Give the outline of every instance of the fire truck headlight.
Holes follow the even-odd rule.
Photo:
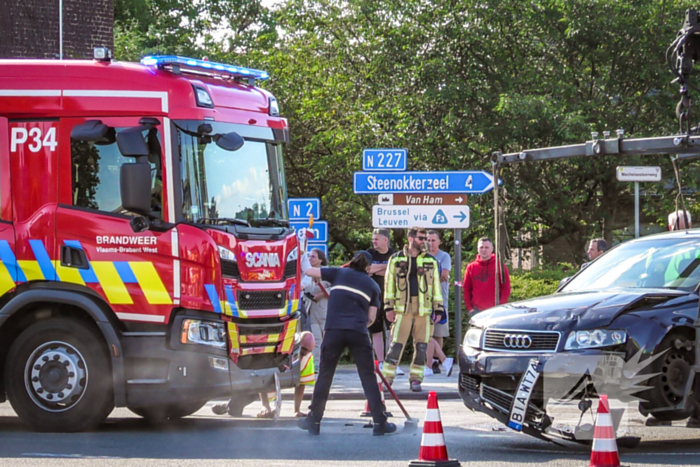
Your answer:
[[[286,262],[294,261],[298,259],[298,247],[296,247],[292,250],[291,250],[286,259]]]
[[[181,330],[181,336],[180,340],[182,344],[191,344],[204,345],[224,349],[226,346],[226,328],[224,323],[191,319],[186,319],[182,321]]]
[[[220,257],[222,259],[230,261],[237,261],[234,253],[224,247],[218,246]]]

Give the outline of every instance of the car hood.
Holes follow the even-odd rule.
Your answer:
[[[474,315],[469,324],[483,329],[491,328],[521,330],[553,330],[565,332],[576,329],[590,329],[606,327],[618,316],[624,313],[652,308],[661,305],[667,305],[671,302],[692,295],[687,292],[667,289],[616,289],[604,291],[586,291],[556,294],[494,307]]]

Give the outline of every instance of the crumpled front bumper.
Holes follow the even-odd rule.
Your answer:
[[[569,383],[577,381],[581,377],[580,368],[581,357],[599,358],[603,353],[596,349],[566,353],[530,353],[524,354],[478,350],[461,347],[459,353],[460,376],[459,381],[459,393],[465,405],[472,410],[486,414],[502,423],[507,425],[517,387],[531,360],[537,358],[540,377],[536,385],[526,413],[523,432],[539,437],[551,426],[552,420],[546,412],[546,400],[553,395],[545,390],[544,377],[556,382],[549,385],[548,391],[558,387],[568,387]]]

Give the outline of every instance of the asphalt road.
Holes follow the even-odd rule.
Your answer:
[[[320,437],[313,437],[295,427],[294,419],[284,418],[277,423],[253,418],[260,407],[258,403],[251,405],[240,419],[212,415],[209,405],[191,417],[160,427],[153,427],[124,409],[115,410],[105,424],[93,433],[63,434],[33,433],[20,423],[8,404],[0,404],[0,466],[156,466],[167,465],[190,466],[219,466],[223,463],[239,466],[289,466],[316,467],[328,465],[401,466],[418,457],[421,429],[382,438],[371,436],[371,430],[362,427],[367,420],[358,416],[363,404],[359,401],[330,401]],[[458,400],[440,401],[442,417],[449,455],[470,466],[507,466],[544,464],[548,466],[587,466],[589,459],[589,447],[567,442],[560,445],[537,440],[515,432],[504,431],[488,417],[470,412]],[[700,465],[700,431],[681,427],[645,427],[641,420],[632,420],[630,433],[643,438],[640,446],[632,450],[621,449],[622,465]],[[407,407],[414,417],[424,419],[425,402],[407,400]],[[399,409],[391,401],[387,406],[394,414],[393,421],[401,421]],[[284,402],[283,415],[290,414],[291,404]]]

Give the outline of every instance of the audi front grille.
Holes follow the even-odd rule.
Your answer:
[[[488,329],[485,334],[484,341],[484,349],[489,350],[515,352],[556,352],[561,336],[560,332],[554,331],[537,331]]]

